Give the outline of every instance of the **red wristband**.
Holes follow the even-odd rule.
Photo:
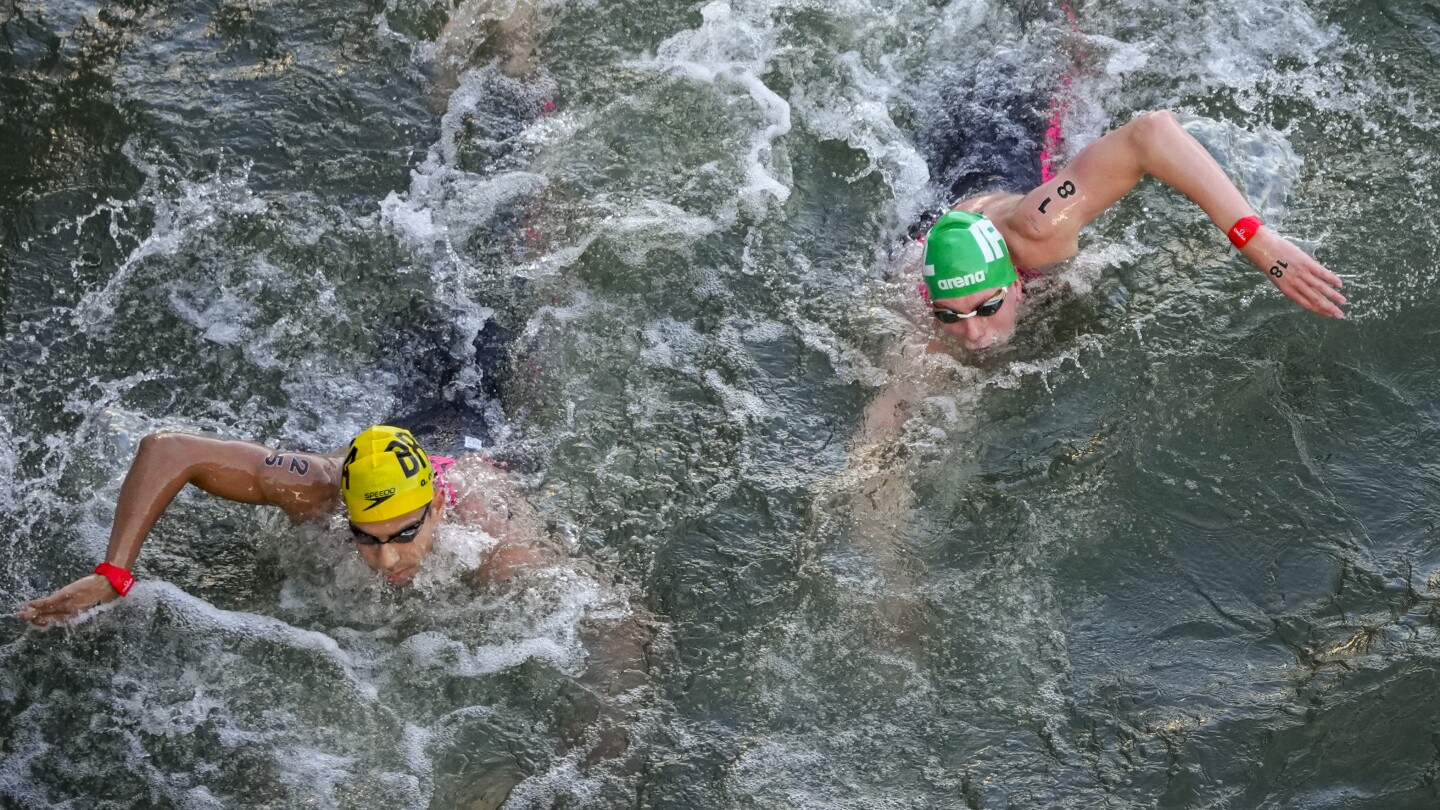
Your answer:
[[[1242,218],[1236,222],[1228,232],[1228,238],[1237,249],[1243,248],[1258,231],[1263,224],[1258,217],[1253,215]]]
[[[122,597],[128,594],[135,583],[135,579],[131,572],[121,567],[103,561],[93,572],[106,578],[115,589]]]

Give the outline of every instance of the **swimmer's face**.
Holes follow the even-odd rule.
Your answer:
[[[424,507],[385,521],[363,523],[351,522],[353,527],[382,541],[399,534],[403,537],[408,529],[420,526],[413,539],[408,542],[388,542],[377,544],[355,544],[366,564],[372,569],[385,574],[389,584],[400,586],[408,584],[420,570],[421,562],[433,546],[435,531],[441,520],[444,506],[443,493],[437,492],[429,507],[428,517]]]
[[[932,323],[946,335],[970,351],[978,351],[1002,344],[1010,339],[1015,330],[1024,295],[1019,281],[1007,287],[1004,302],[994,314],[987,317],[977,315],[952,323],[944,323],[932,316]],[[989,288],[957,298],[936,299],[932,303],[932,309],[947,309],[963,314],[970,313],[996,296],[1002,288]]]

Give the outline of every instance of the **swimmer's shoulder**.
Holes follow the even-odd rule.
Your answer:
[[[1022,205],[1026,195],[1011,192],[992,192],[963,199],[954,205],[952,209],[984,214],[993,222],[1004,238],[1017,267],[1042,269],[1074,255],[1079,247],[1074,237],[1056,238],[1047,236],[1047,231],[1041,218],[1030,208]]]
[[[267,502],[278,506],[295,520],[318,520],[327,518],[341,507],[340,495],[342,471],[340,453],[324,454],[284,450],[269,450],[262,463],[257,480]]]
[[[466,453],[459,456],[443,473],[445,483],[453,488],[455,499],[453,516],[463,524],[491,524],[498,520],[506,522],[520,516],[533,516],[533,510],[526,500],[514,475],[494,461],[481,453]]]
[[[992,191],[964,198],[952,205],[950,209],[983,214],[994,220],[1012,212],[1023,196],[1017,193],[1000,191]]]
[[[983,214],[993,222],[1005,238],[1013,253],[1039,236],[1036,223],[1023,216],[1019,206],[1025,197],[1019,193],[995,191],[966,198],[953,205],[952,209]]]

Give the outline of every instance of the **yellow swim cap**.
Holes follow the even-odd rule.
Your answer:
[[[361,433],[352,440],[342,467],[342,495],[353,522],[378,522],[390,519],[420,508],[431,501],[434,494],[433,471],[428,457],[412,434],[405,429],[378,424]]]

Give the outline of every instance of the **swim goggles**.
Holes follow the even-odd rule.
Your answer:
[[[427,503],[419,521],[406,528],[391,534],[387,539],[382,540],[358,528],[355,524],[351,523],[350,528],[354,541],[359,544],[366,545],[382,545],[392,543],[409,543],[415,539],[429,516],[431,505]]]
[[[943,323],[952,324],[973,317],[989,317],[994,315],[1001,309],[1006,298],[1007,288],[1001,288],[996,294],[978,306],[972,312],[962,313],[948,308],[932,307],[932,313],[936,319]]]

